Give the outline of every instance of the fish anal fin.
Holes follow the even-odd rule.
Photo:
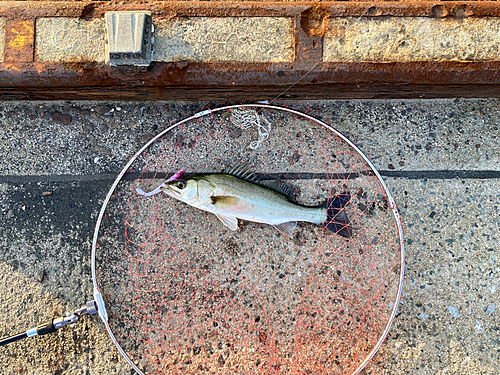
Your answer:
[[[290,222],[286,222],[281,224],[275,225],[276,229],[283,235],[290,238],[293,238],[294,234],[294,230],[295,230],[297,226],[297,222],[296,221],[292,221]]]
[[[251,181],[255,182],[259,182],[259,180],[255,174],[254,171],[254,167],[247,163],[237,163],[227,170],[224,171],[224,173],[228,174]]]
[[[236,217],[228,215],[220,214],[216,214],[217,218],[226,226],[232,230],[235,231],[238,229],[238,221]]]

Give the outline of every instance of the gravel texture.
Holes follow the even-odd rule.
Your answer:
[[[155,47],[154,61],[184,61],[182,60],[209,62],[226,61],[257,62],[292,62],[294,55],[292,25],[292,20],[285,18],[257,17],[253,18],[241,18],[235,17],[215,18],[196,17],[198,18],[184,18],[173,20],[160,20],[155,25]]]
[[[437,18],[421,17],[363,18],[334,18],[329,21],[327,34],[325,40],[324,61],[373,61],[377,62],[396,61],[490,61],[499,59],[497,37],[500,27],[500,21],[496,18]]]
[[[55,18],[37,18],[36,27],[35,60],[41,62],[66,62],[87,61],[104,62],[104,55],[106,39],[105,25],[103,19],[88,21],[75,18],[53,17]]]
[[[366,370],[365,374],[496,374],[500,348],[498,323],[500,276],[498,271],[500,218],[498,213],[500,144],[497,125],[500,121],[500,100],[417,100],[413,101],[327,101],[282,103],[330,123],[359,146],[382,173],[400,209],[406,238],[406,279],[400,308],[387,340]],[[21,332],[49,318],[78,308],[92,297],[90,262],[91,237],[99,209],[113,179],[130,157],[152,137],[167,126],[217,103],[149,102],[55,102],[49,103],[3,102],[0,106],[0,187],[0,335]],[[49,336],[32,338],[7,346],[0,354],[0,372],[4,374],[130,374],[131,370],[118,353],[96,318],[86,318],[72,329],[67,327]]]

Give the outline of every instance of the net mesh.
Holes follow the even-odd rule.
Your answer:
[[[399,287],[401,251],[397,223],[384,188],[360,154],[334,133],[317,122],[285,111],[241,107],[215,112],[186,122],[170,130],[139,155],[118,185],[110,199],[100,227],[96,253],[97,281],[107,306],[110,327],[118,342],[137,367],[148,374],[249,374],[347,374],[355,372],[380,339],[389,322]],[[180,169],[186,170],[186,175],[203,172],[221,172],[229,166],[244,162],[253,165],[262,185],[279,178],[294,186],[294,201],[307,205],[317,205],[342,192],[350,192],[352,198],[346,208],[353,230],[353,237],[347,240],[311,223],[299,223],[293,239],[286,238],[270,225],[240,221],[238,231],[234,232],[223,226],[214,215],[196,209],[163,194],[147,197],[137,194],[136,189],[151,191]]]

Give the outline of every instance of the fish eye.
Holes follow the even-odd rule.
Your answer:
[[[176,183],[176,187],[180,189],[184,189],[187,185],[186,181],[182,180],[181,180]]]

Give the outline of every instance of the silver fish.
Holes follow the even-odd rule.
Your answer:
[[[236,232],[238,225],[238,219],[273,225],[284,235],[293,238],[293,234],[298,222],[309,222],[323,227],[343,237],[350,238],[352,233],[347,215],[344,208],[350,199],[350,193],[343,193],[319,206],[305,206],[292,202],[289,198],[286,185],[274,188],[260,184],[251,170],[244,164],[224,173],[212,174],[199,174],[183,179],[177,179],[166,181],[159,189],[168,195],[189,205],[216,215],[224,225]]]

